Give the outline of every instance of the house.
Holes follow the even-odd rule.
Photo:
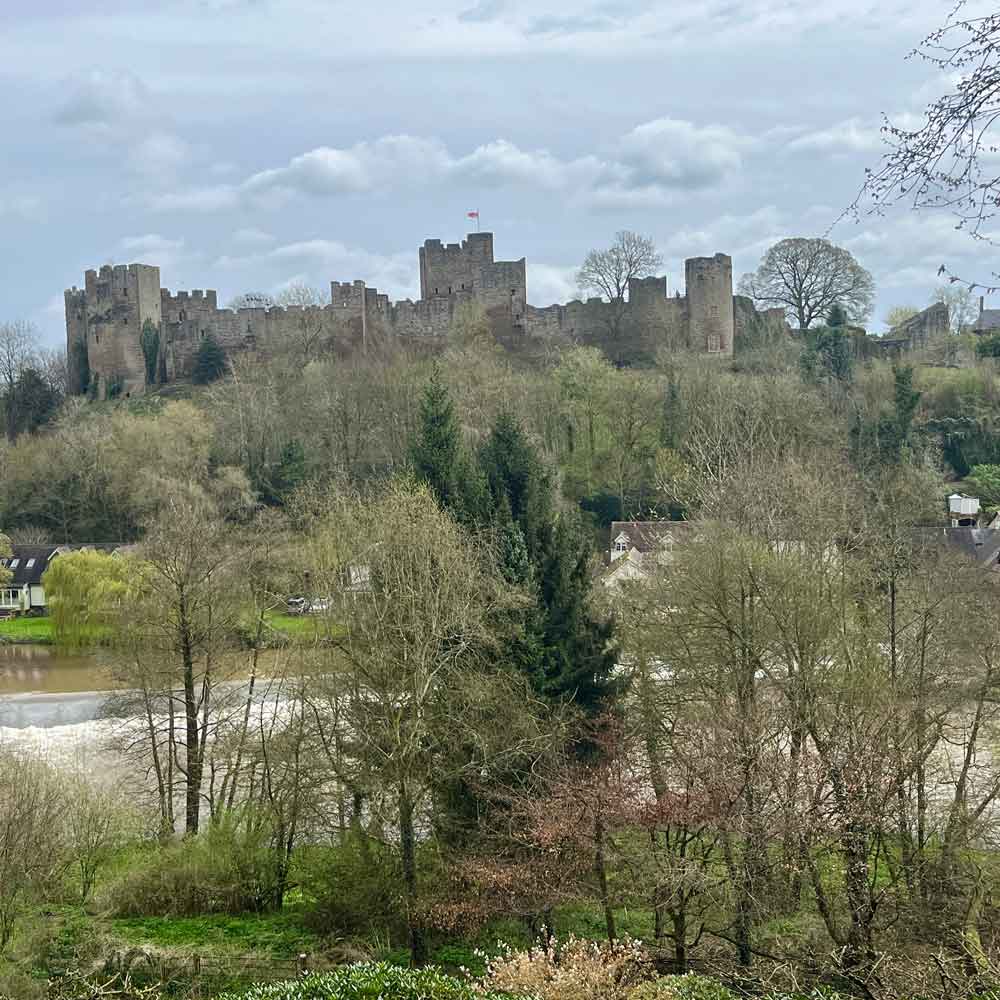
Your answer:
[[[12,573],[11,579],[0,587],[0,617],[23,613],[44,614],[48,608],[41,577],[54,559],[67,552],[84,549],[96,549],[114,554],[126,547],[119,543],[84,543],[71,545],[13,545],[11,557],[0,559],[0,565]]]
[[[612,521],[607,566],[601,576],[601,583],[607,587],[617,586],[626,581],[646,578],[655,562],[669,561],[674,543],[692,530],[690,522],[664,521]]]

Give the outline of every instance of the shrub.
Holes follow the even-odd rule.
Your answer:
[[[195,916],[212,913],[262,912],[273,906],[278,878],[278,855],[270,845],[270,831],[264,826],[240,824],[235,817],[211,827],[199,836],[157,849],[142,866],[132,870],[110,888],[107,900],[116,916],[143,916],[149,914],[176,916]]]
[[[689,973],[678,976],[666,976],[651,982],[641,984],[629,994],[629,1000],[735,1000],[734,994],[720,982],[709,977]]]
[[[504,992],[529,995],[545,1000],[625,1000],[636,986],[649,976],[650,962],[639,942],[629,939],[613,944],[588,941],[570,935],[562,944],[553,938],[547,947],[539,945],[525,951],[504,950],[500,956],[487,962],[484,986]]]
[[[255,986],[243,993],[222,995],[216,1000],[372,1000],[379,997],[394,1000],[501,1000],[505,994],[490,991],[478,992],[472,985],[433,968],[404,969],[384,963],[349,966],[331,973],[309,975],[297,981]]]
[[[304,852],[300,855],[298,875],[302,891],[311,901],[310,924],[323,931],[349,935],[383,934],[397,941],[405,931],[401,892],[402,874],[397,855],[386,846],[357,835],[348,838],[344,844],[331,848]]]
[[[212,335],[206,335],[201,340],[195,356],[192,377],[193,383],[203,385],[214,381],[222,375],[226,368],[226,357],[224,351]]]

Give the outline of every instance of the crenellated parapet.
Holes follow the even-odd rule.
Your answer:
[[[668,295],[665,276],[631,280],[625,303],[612,303],[596,298],[539,308],[527,304],[526,260],[496,261],[492,233],[471,233],[460,244],[428,239],[419,250],[420,299],[395,301],[362,280],[330,282],[330,302],[322,306],[220,309],[215,290],[176,291],[160,287],[159,268],[142,264],[107,266],[85,272],[83,289],[71,288],[65,294],[67,342],[71,387],[80,393],[90,373],[90,391],[99,396],[142,390],[150,382],[170,382],[190,375],[200,343],[210,335],[231,358],[241,354],[268,355],[280,350],[294,350],[306,358],[318,343],[345,352],[365,348],[373,337],[435,338],[449,334],[457,312],[468,304],[482,308],[498,341],[512,345],[546,341],[590,344],[602,348],[615,362],[627,364],[650,360],[663,348],[682,347],[725,356],[732,353],[736,329],[748,322],[745,305],[734,310],[731,258],[723,254],[685,261],[686,294]]]

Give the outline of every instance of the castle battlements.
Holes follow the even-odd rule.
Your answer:
[[[322,306],[219,308],[215,289],[172,292],[160,285],[159,267],[144,264],[108,265],[85,271],[83,289],[74,286],[64,292],[71,389],[101,396],[140,391],[149,383],[168,382],[189,377],[201,339],[212,336],[227,354],[268,353],[298,346],[305,357],[317,342],[345,352],[364,349],[372,337],[443,338],[452,327],[456,311],[471,303],[482,308],[498,340],[508,344],[536,341],[594,344],[621,364],[651,359],[662,346],[681,346],[711,354],[730,355],[740,325],[751,321],[784,322],[778,316],[757,313],[747,301],[734,308],[731,259],[725,254],[688,259],[685,264],[686,295],[668,296],[665,276],[631,280],[626,304],[614,304],[595,297],[541,308],[527,305],[526,259],[496,261],[492,232],[477,232],[454,244],[428,238],[418,251],[421,298],[396,301],[363,280],[330,281],[330,302]]]

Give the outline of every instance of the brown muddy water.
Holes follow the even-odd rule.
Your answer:
[[[24,644],[0,644],[0,728],[53,727],[80,724],[96,718],[107,691],[113,687],[111,676],[95,654],[69,655],[47,646]]]

